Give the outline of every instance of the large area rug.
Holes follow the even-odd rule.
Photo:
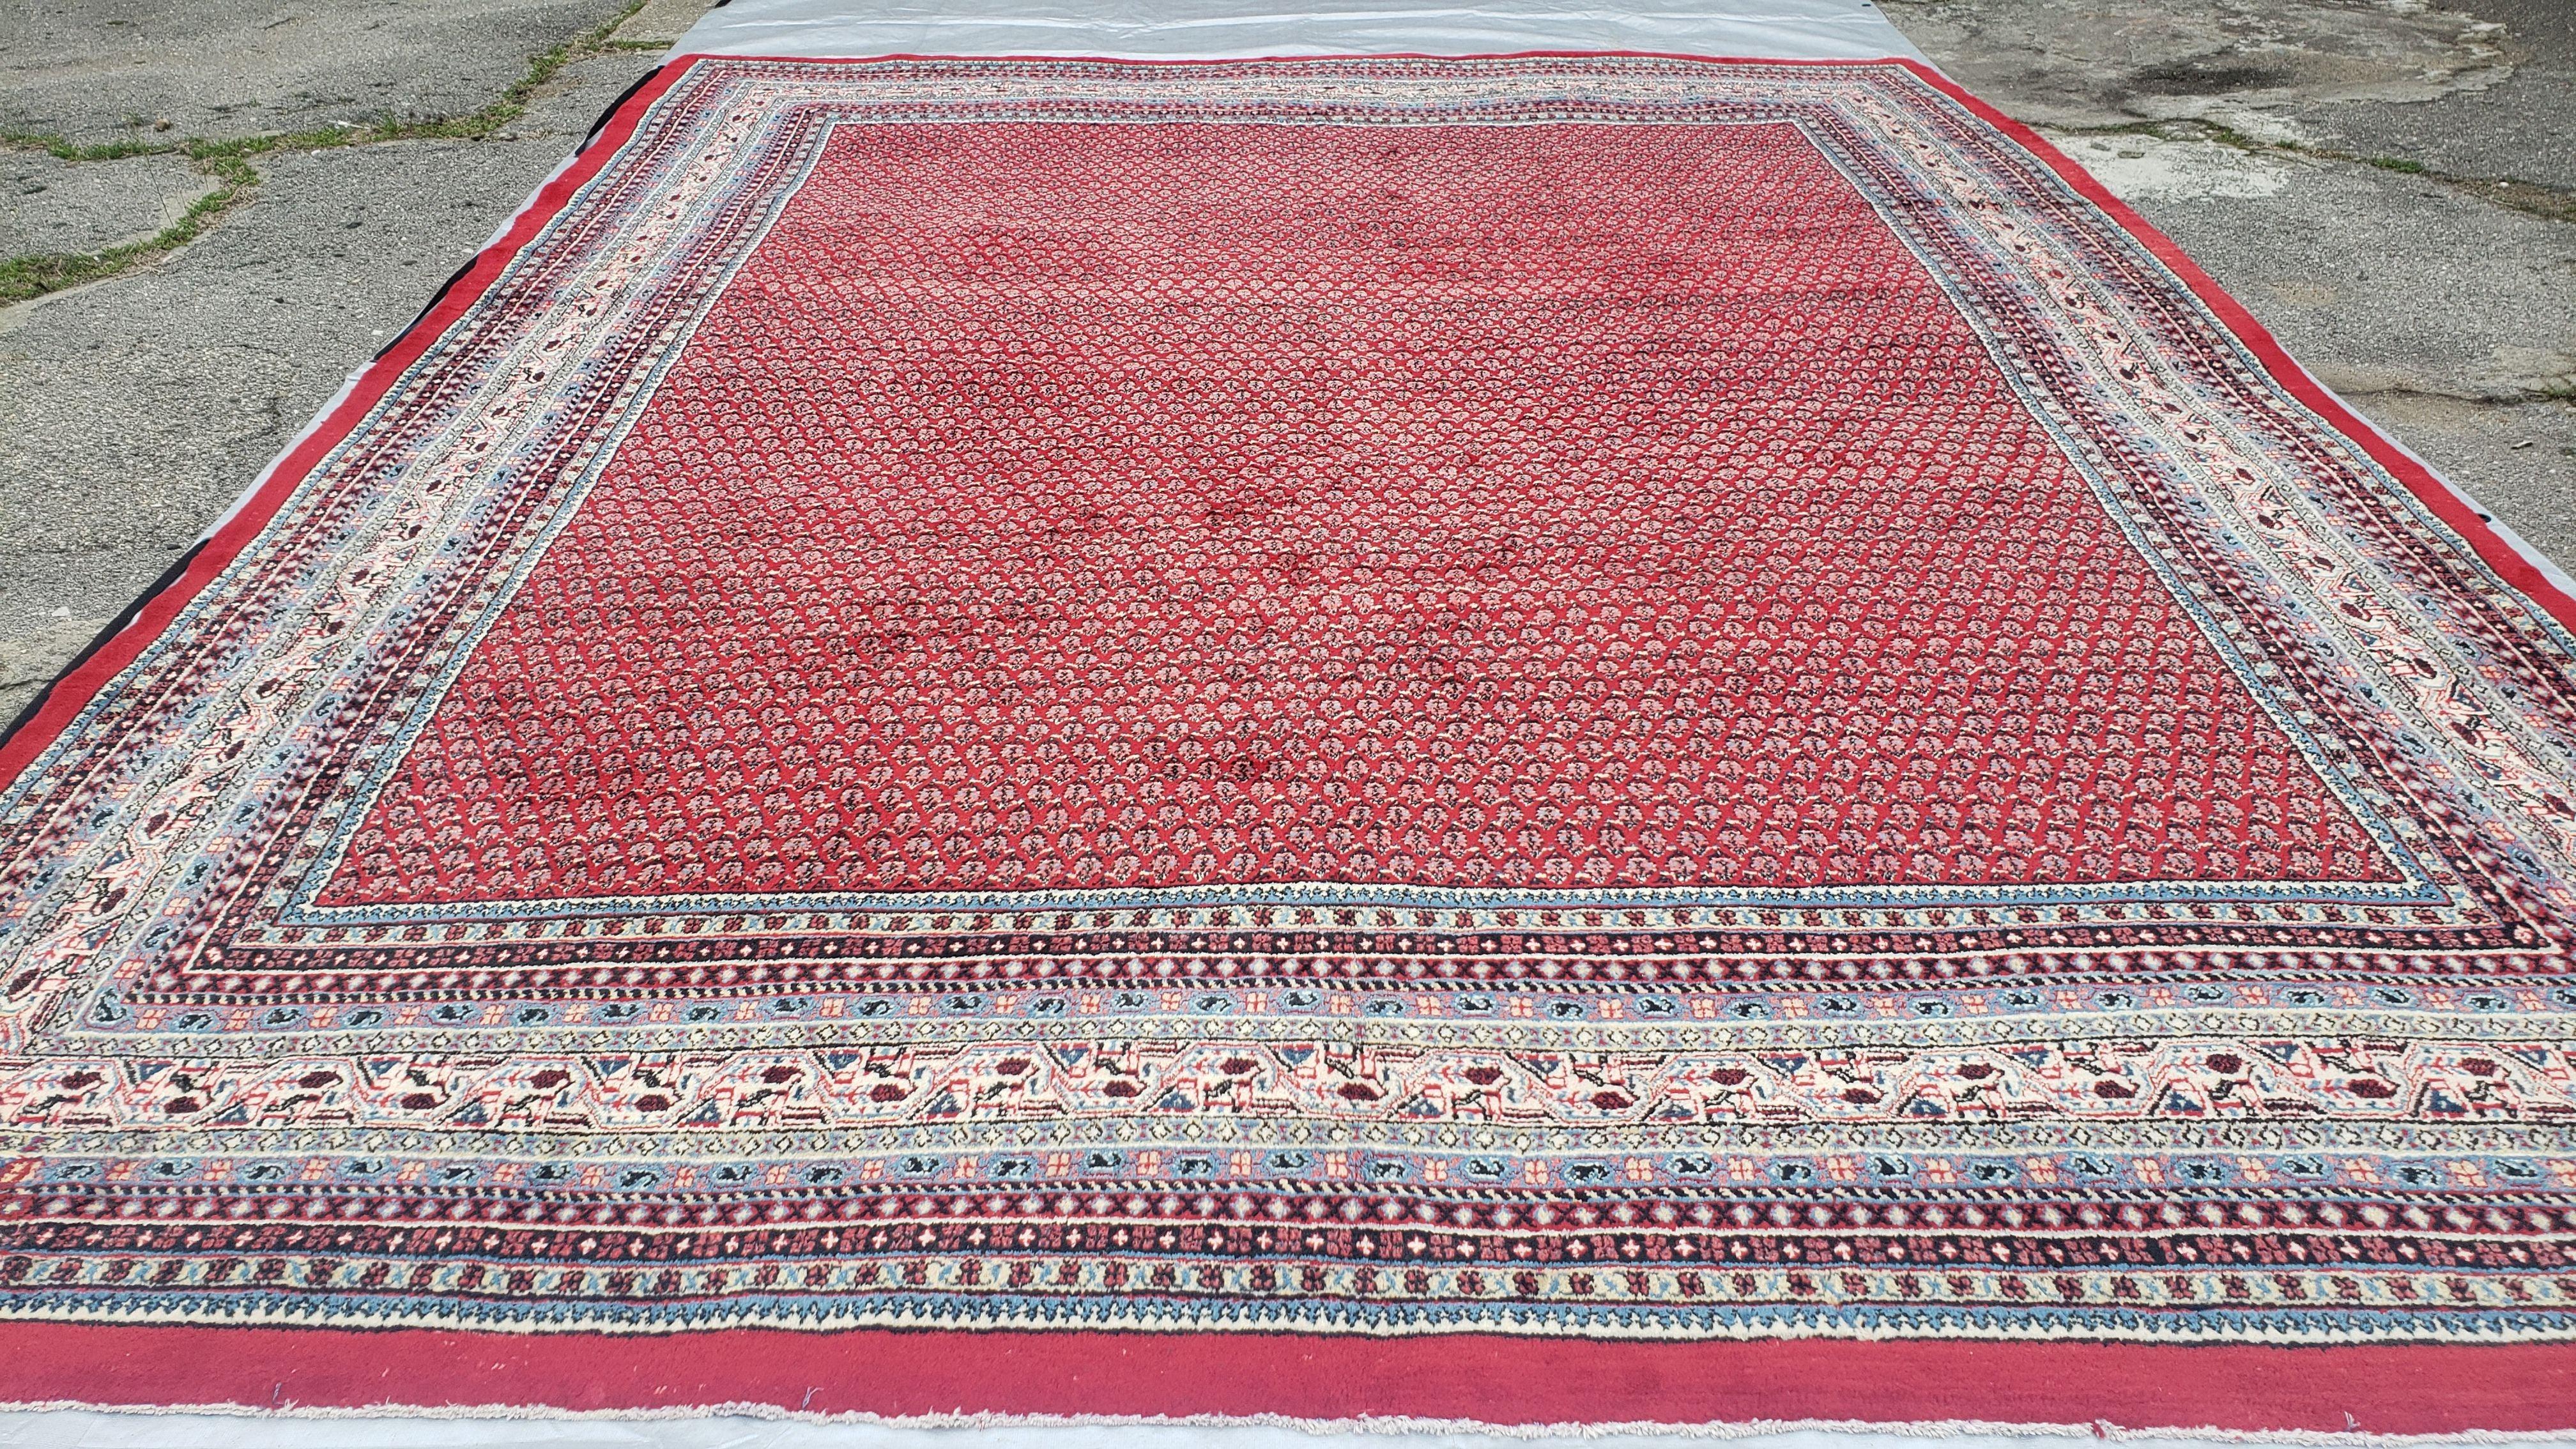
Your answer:
[[[0,758],[0,1398],[156,1405],[665,1408],[739,1401],[813,1413],[1358,1417],[1523,1424],[1990,1421],[2407,1433],[2576,1428],[2576,608],[2422,469],[2342,412],[2183,260],[2056,156],[1917,67],[1551,57],[1219,63],[707,60],[665,68],[135,623],[61,684]]]

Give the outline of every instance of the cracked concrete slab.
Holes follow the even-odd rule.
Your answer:
[[[529,59],[620,15],[626,0],[254,0],[79,0],[68,4],[0,6],[0,130],[64,135],[83,144],[123,139],[167,119],[171,135],[223,138],[469,113],[488,103],[524,73]]]
[[[150,585],[372,354],[413,316],[450,272],[482,244],[588,130],[601,108],[659,59],[650,53],[614,53],[577,60],[539,95],[505,140],[408,142],[262,157],[263,183],[254,198],[197,242],[152,269],[0,311],[0,663],[0,723],[13,716],[96,629]]]
[[[2282,113],[2350,100],[2412,102],[2492,86],[2510,77],[2514,68],[2502,26],[2465,12],[2432,8],[2418,0],[2165,0],[1890,0],[1889,17],[1948,71],[1989,100],[2010,95],[2023,119],[2081,128],[2144,119],[2233,118],[2249,111]]]
[[[1888,0],[1887,13],[1937,64],[2009,114],[2030,122],[2179,243],[2319,377],[2563,566],[2576,560],[2576,224],[2549,219],[2544,188],[2495,186],[2497,177],[2576,185],[2576,8],[2555,0],[2190,0]]]
[[[2576,4],[2566,0],[2452,0],[2453,11],[2504,28],[2496,42],[2512,73],[2446,94],[2430,104],[2368,100],[2335,106],[2301,100],[2288,108],[2302,125],[2337,147],[2363,155],[2409,158],[2451,175],[2516,178],[2576,190]]]
[[[2217,198],[2253,200],[2276,196],[2291,187],[2290,163],[2203,138],[2123,134],[2109,137],[2079,133],[2051,132],[2051,139],[2121,198],[2135,205],[2144,201]]]
[[[2263,140],[2420,163],[2447,174],[2576,188],[2576,5],[2558,0],[2264,0],[1889,0],[1887,11],[1913,41],[1964,83],[2025,121],[2077,130],[2177,118],[2207,120]]]
[[[199,173],[186,158],[172,155],[135,156],[109,162],[73,162],[39,152],[0,152],[0,258],[43,253],[85,253],[152,236],[178,220],[191,203],[216,188],[216,181]]]

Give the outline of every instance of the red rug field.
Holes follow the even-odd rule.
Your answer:
[[[2434,478],[2327,397],[2179,255],[2035,139],[1907,64],[1537,56],[1200,63],[704,60],[666,66],[139,617],[55,689],[0,753],[0,1400],[123,1405],[657,1410],[735,1404],[824,1414],[1372,1418],[1536,1426],[1846,1421],[2420,1434],[2576,1430],[2576,607]]]

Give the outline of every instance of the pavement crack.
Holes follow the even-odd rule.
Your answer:
[[[0,131],[0,149],[35,150],[69,162],[105,162],[152,155],[184,155],[217,184],[177,219],[150,236],[89,252],[39,253],[0,258],[0,307],[117,277],[165,257],[197,239],[227,212],[248,199],[262,181],[252,157],[418,140],[480,140],[503,134],[503,128],[522,117],[536,91],[577,58],[637,48],[632,43],[612,41],[612,32],[643,8],[645,0],[630,0],[624,9],[606,22],[532,58],[525,73],[490,104],[466,115],[424,120],[386,120],[370,125],[340,123],[307,131],[222,140],[198,138],[146,139],[141,136],[82,146],[61,135]]]
[[[2522,389],[2483,391],[2445,388],[2437,385],[2418,385],[2414,383],[2340,380],[2329,383],[2334,392],[2347,399],[2386,397],[2412,398],[2484,408],[2511,409],[2565,399],[2569,394],[2563,391],[2527,390]]]
[[[2220,122],[2201,118],[2183,118],[2104,125],[2051,127],[2062,134],[2080,136],[2140,135],[2168,141],[2195,140],[2211,142],[2247,153],[2358,165],[2421,178],[2490,204],[2561,223],[2576,222],[2576,189],[2510,176],[2476,176],[2456,174],[2412,158],[2361,153],[2308,142],[2266,140]]]

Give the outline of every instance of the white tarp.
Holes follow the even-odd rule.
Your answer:
[[[1746,0],[1703,8],[1633,8],[1518,0],[1479,5],[1346,4],[1308,11],[1282,11],[1243,0],[964,0],[955,4],[861,3],[857,0],[735,0],[709,14],[680,41],[675,52],[833,57],[899,54],[1194,59],[1367,54],[1483,55],[1538,50],[1623,50],[1731,57],[1844,59],[1920,55],[1868,0]]]

